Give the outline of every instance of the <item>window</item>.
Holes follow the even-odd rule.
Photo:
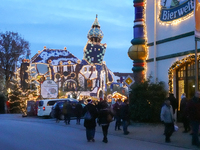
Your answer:
[[[47,106],[51,106],[55,104],[57,102],[55,101],[49,101],[47,104]]]
[[[43,106],[44,102],[43,101],[39,101],[38,107],[39,106]]]

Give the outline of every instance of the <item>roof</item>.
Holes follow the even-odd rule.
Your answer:
[[[125,77],[129,75],[132,77],[133,77],[133,73],[125,73],[113,72],[114,75],[120,77]]]
[[[62,65],[77,64],[78,58],[76,57],[67,50],[57,49],[45,49],[40,52],[39,52],[34,56],[33,57],[31,60],[32,63],[48,63],[50,60],[52,65],[59,65],[61,61],[62,63]]]

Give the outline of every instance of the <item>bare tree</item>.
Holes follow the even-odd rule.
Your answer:
[[[0,69],[2,72],[2,74],[0,76],[5,82],[6,88],[7,89],[9,81],[13,77],[15,70],[15,69],[17,62],[20,58],[21,57],[25,56],[28,53],[30,53],[29,47],[29,43],[22,38],[18,33],[8,31],[5,33],[0,33]]]

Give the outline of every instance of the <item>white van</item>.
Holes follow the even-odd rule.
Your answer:
[[[68,100],[67,98],[65,99],[48,99],[40,100],[38,104],[38,107],[37,116],[50,116],[51,111],[52,107],[55,103],[59,101],[63,101]]]

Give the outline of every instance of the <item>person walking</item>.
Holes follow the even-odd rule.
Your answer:
[[[102,128],[103,135],[103,139],[102,142],[107,143],[108,141],[107,137],[108,133],[108,130],[110,122],[112,121],[113,115],[109,107],[108,106],[107,102],[105,101],[103,101],[101,106],[102,106],[100,110],[99,111],[98,118],[98,122],[99,124]]]
[[[126,100],[124,100],[123,104],[122,102],[120,113],[123,124],[123,129],[124,135],[128,135],[129,134],[128,127],[128,126],[130,122],[130,114],[129,110],[130,112],[129,107],[129,102],[126,98]]]
[[[66,124],[67,120],[67,102],[66,100],[63,104],[63,107],[62,112],[64,116],[64,121]]]
[[[160,116],[161,120],[164,124],[165,128],[165,142],[169,143],[170,142],[171,142],[170,138],[172,134],[174,131],[174,120],[173,113],[173,109],[170,103],[170,100],[168,99],[165,100],[165,105],[161,108],[161,112]]]
[[[66,106],[67,111],[66,118],[66,122],[65,123],[69,125],[71,120],[72,110],[73,112],[71,103],[69,100]]]
[[[86,119],[85,117],[84,122],[84,126],[86,129],[86,137],[89,143],[90,141],[95,142],[95,138],[94,140],[95,135],[96,119],[98,115],[96,107],[92,104],[92,100],[90,99],[86,100],[88,101],[88,104],[84,107],[83,111],[83,115],[86,115],[84,114],[89,113],[91,117],[89,120],[88,118]]]
[[[55,111],[56,124],[57,123],[59,123],[60,119],[60,108],[58,104],[56,104]]]
[[[76,122],[77,120],[76,124],[80,125],[80,120],[82,115],[83,107],[81,104],[80,100],[77,105],[76,103],[75,110],[76,118]]]
[[[115,123],[115,132],[118,128],[118,130],[122,130],[120,129],[121,123],[120,111],[121,103],[121,99],[117,99],[116,103],[113,105],[113,109],[116,122]]]
[[[189,101],[188,106],[188,112],[190,121],[191,121],[192,131],[193,135],[192,133],[192,145],[197,145],[195,146],[200,147],[199,137],[198,136],[200,121],[200,91],[198,91],[194,94],[196,95]]]
[[[184,129],[183,133],[186,133],[190,131],[190,124],[189,117],[187,113],[187,106],[189,101],[188,100],[186,97],[186,95],[184,92],[181,96],[180,111],[181,118],[183,123]]]

